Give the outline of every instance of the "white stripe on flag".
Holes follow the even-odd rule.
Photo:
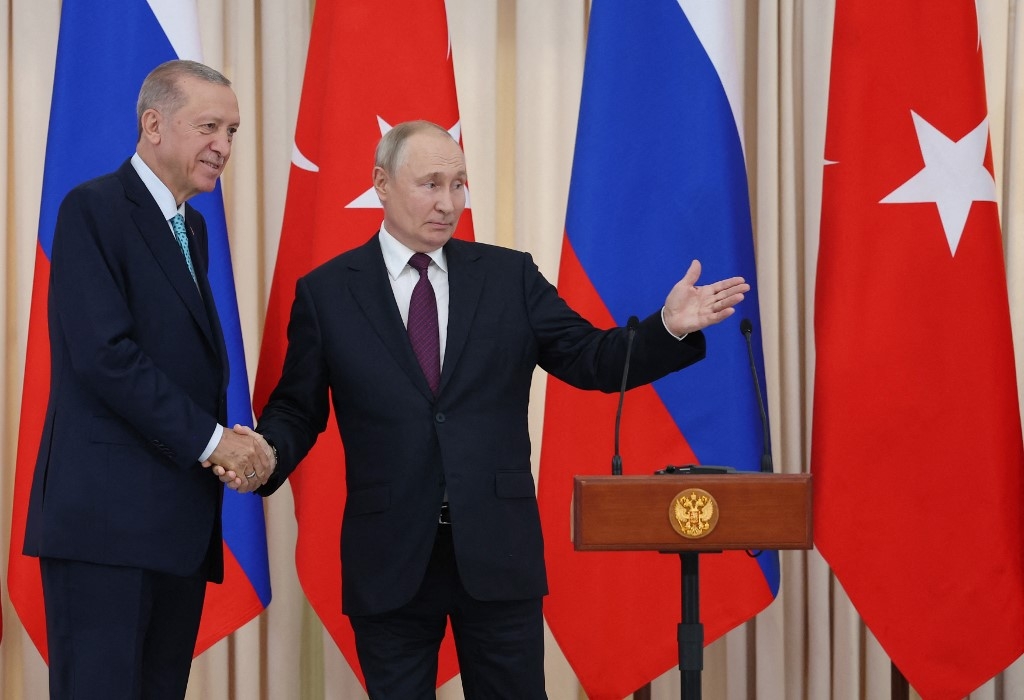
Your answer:
[[[202,53],[196,5],[194,1],[170,0],[147,0],[150,7],[156,17],[179,59],[188,59],[202,62]]]
[[[728,98],[743,149],[744,102],[743,97],[743,29],[744,11],[742,4],[733,0],[677,0],[714,66]]]

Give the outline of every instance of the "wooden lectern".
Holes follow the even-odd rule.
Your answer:
[[[685,700],[701,700],[700,674],[703,667],[703,629],[699,617],[699,554],[732,550],[765,550],[808,549],[812,547],[811,474],[783,474],[748,472],[734,472],[725,474],[684,473],[643,476],[575,476],[573,498],[573,540],[576,551],[603,551],[642,550],[679,554],[681,560],[683,619],[678,628],[679,664],[682,681],[681,697]]]

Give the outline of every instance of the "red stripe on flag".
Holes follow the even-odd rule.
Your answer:
[[[646,552],[575,552],[571,543],[570,508],[574,474],[610,474],[617,395],[580,391],[552,378],[548,380],[538,494],[545,537],[545,548],[551,593],[545,603],[545,614],[553,633],[591,700],[619,700],[677,664],[676,626],[681,618],[680,562],[677,556]],[[708,644],[765,607],[774,599],[755,560],[739,551],[701,557],[701,615]],[[655,390],[649,385],[629,390],[624,403],[621,438],[624,474],[646,475],[666,466],[698,462]],[[559,287],[566,302],[598,327],[612,327],[614,323],[565,237],[561,257]]]
[[[39,560],[22,554],[30,491],[47,408],[50,380],[50,350],[48,334],[47,309],[50,263],[41,246],[37,245],[37,250],[30,310],[25,370],[17,452],[8,571],[8,587],[11,601],[26,631],[45,661],[48,660],[46,629]]]
[[[224,582],[220,584],[207,583],[204,610],[193,656],[196,657],[261,613],[264,608],[249,579],[229,547],[225,543],[223,548],[224,558]],[[208,610],[217,611],[216,615],[204,613]]]

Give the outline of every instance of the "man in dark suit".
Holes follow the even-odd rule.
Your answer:
[[[224,579],[220,516],[223,486],[204,466],[226,463],[255,482],[265,478],[271,465],[259,440],[226,429],[227,356],[207,273],[207,233],[203,217],[185,202],[194,194],[213,190],[229,156],[240,113],[229,81],[217,71],[191,61],[173,61],[157,67],[144,81],[137,104],[139,133],[136,154],[115,172],[77,186],[61,203],[53,241],[48,309],[51,356],[51,390],[28,509],[24,553],[40,558],[47,623],[51,697],[101,700],[182,698],[185,693],[207,582]]]
[[[343,610],[350,617],[370,697],[404,699],[434,697],[438,649],[450,617],[467,698],[544,698],[542,597],[547,593],[541,528],[531,467],[527,415],[531,380],[537,366],[579,388],[616,391],[621,381],[627,339],[626,329],[598,330],[567,306],[526,253],[451,238],[465,205],[466,164],[460,147],[444,129],[426,121],[396,125],[379,143],[372,178],[385,215],[381,230],[363,246],[336,257],[299,280],[288,332],[289,343],[281,378],[258,422],[258,430],[276,450],[278,468],[260,494],[272,494],[305,455],[327,423],[331,399],[346,454],[347,499],[341,536]],[[704,357],[702,328],[726,318],[749,288],[740,277],[696,288],[699,266],[696,261],[659,310],[639,325],[632,351],[631,385],[645,384]],[[228,471],[224,478],[243,491],[255,485]]]

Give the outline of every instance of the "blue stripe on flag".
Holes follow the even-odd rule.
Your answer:
[[[702,464],[726,465],[749,471],[759,470],[762,430],[740,320],[749,317],[754,327],[755,354],[761,385],[765,387],[749,202],[743,152],[735,122],[721,79],[686,17],[675,0],[652,0],[646,3],[596,2],[591,15],[580,116],[565,231],[585,271],[618,324],[623,325],[629,316],[660,308],[670,287],[681,277],[692,259],[701,260],[703,283],[741,274],[753,287],[733,317],[707,331],[708,359],[655,383],[655,389]],[[777,555],[758,557],[771,589],[778,592]]]
[[[63,4],[44,175],[38,240],[49,259],[58,208],[67,191],[84,181],[114,170],[134,152],[137,139],[136,103],[139,89],[147,74],[159,64],[178,57],[146,0],[107,0],[101,3],[78,0],[66,0]],[[231,370],[228,392],[229,424],[252,425],[252,411],[220,184],[214,192],[194,197],[190,203],[203,214],[208,226],[210,265],[209,276],[224,333]],[[223,537],[265,606],[269,604],[271,595],[262,499],[225,490],[223,514]]]
[[[241,329],[220,182],[214,191],[198,195],[191,200],[191,204],[204,214],[208,230],[210,263],[208,277],[217,306],[231,369],[227,393],[228,407],[228,428],[236,423],[252,427],[253,417]],[[264,607],[270,604],[271,596],[268,556],[262,498],[225,489],[222,515],[224,539],[255,590]]]
[[[42,248],[49,260],[58,207],[68,191],[85,180],[113,171],[134,152],[137,136],[136,99],[143,80],[152,68],[175,57],[174,51],[145,0],[109,0],[102,3],[66,0],[62,9],[46,154],[41,204],[39,239]]]

